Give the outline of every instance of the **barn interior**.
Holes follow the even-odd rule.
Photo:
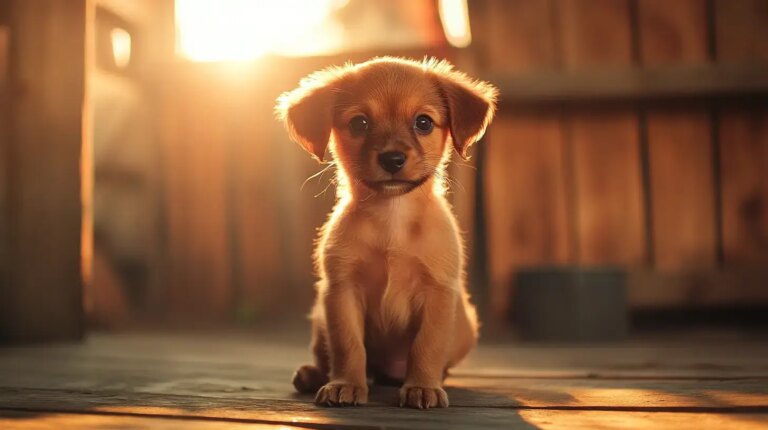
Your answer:
[[[768,0],[745,0],[1,0],[0,5],[0,428],[441,428],[764,428],[768,419]],[[333,165],[320,165],[291,140],[274,113],[275,100],[314,70],[380,56],[447,59],[459,69],[500,88],[498,115],[467,160],[452,159],[449,197],[466,241],[468,286],[483,323],[479,348],[445,381],[452,403],[446,410],[415,411],[397,408],[397,388],[375,387],[365,408],[336,410],[314,406],[312,397],[293,393],[290,373],[310,358],[308,313],[314,297],[313,242],[335,201]]]

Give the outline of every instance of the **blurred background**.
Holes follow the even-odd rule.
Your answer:
[[[158,0],[0,0],[0,296],[0,337],[11,339],[43,338],[82,333],[88,329],[292,322],[307,312],[314,294],[311,254],[315,234],[335,200],[330,171],[314,177],[322,168],[289,139],[273,114],[274,100],[312,70],[381,55],[446,58],[468,74],[491,82],[502,90],[498,116],[468,163],[454,163],[450,171],[458,183],[449,193],[470,249],[470,288],[489,332],[503,332],[557,317],[554,302],[591,310],[573,296],[600,302],[611,312],[639,327],[648,322],[765,323],[768,305],[768,2],[764,0]],[[542,299],[536,292],[549,287],[572,293]],[[518,308],[542,311],[521,322]],[[617,294],[589,292],[593,284]]]

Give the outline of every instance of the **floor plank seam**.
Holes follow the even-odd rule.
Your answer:
[[[59,409],[11,408],[0,406],[0,411],[55,414],[112,416],[142,418],[158,418],[175,420],[194,421],[223,422],[247,424],[257,424],[280,425],[314,429],[358,429],[363,430],[370,429],[372,430],[381,428],[377,426],[371,426],[348,424],[330,423],[326,424],[311,422],[296,422],[292,421],[249,418],[223,417],[217,417],[201,415],[180,415],[153,413],[136,413],[111,411],[89,410],[82,411],[78,410]],[[388,429],[396,430],[401,429],[398,427],[388,427]]]

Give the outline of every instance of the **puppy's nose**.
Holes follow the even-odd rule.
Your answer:
[[[388,172],[392,174],[396,173],[402,168],[406,161],[406,156],[403,152],[397,151],[390,151],[379,154],[378,161],[381,167]]]

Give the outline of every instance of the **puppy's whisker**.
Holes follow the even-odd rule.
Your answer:
[[[303,191],[304,188],[309,181],[315,178],[318,178],[318,183],[322,178],[323,174],[330,169],[331,169],[337,166],[335,166],[335,162],[330,162],[327,167],[324,168],[318,172],[308,177],[302,184],[299,191]]]

